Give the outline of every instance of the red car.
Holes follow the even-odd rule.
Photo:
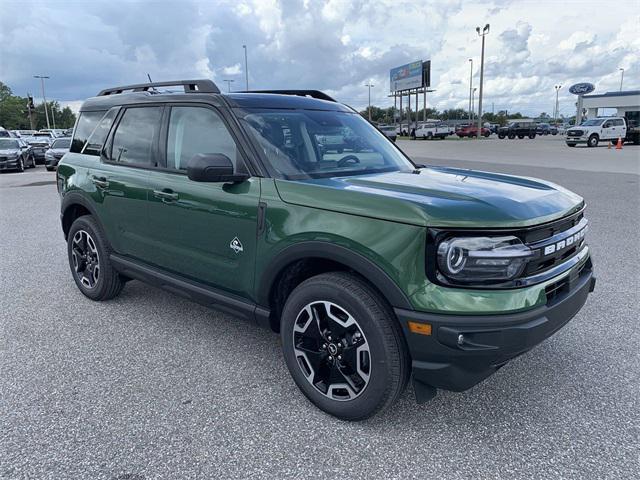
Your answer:
[[[473,137],[477,136],[478,129],[476,124],[471,126],[465,126],[457,130],[456,133],[460,138],[467,137]],[[481,131],[481,135],[485,137],[489,137],[491,133],[488,128],[482,127]]]

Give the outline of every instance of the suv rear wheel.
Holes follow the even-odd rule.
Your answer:
[[[598,135],[596,134],[592,134],[589,138],[587,142],[587,145],[590,147],[597,147],[599,140]]]
[[[313,277],[300,284],[290,295],[283,310],[281,322],[281,335],[285,362],[296,384],[308,399],[322,410],[341,419],[355,421],[365,419],[391,405],[405,388],[409,373],[409,356],[399,325],[390,308],[373,289],[357,276],[341,272],[334,272]]]
[[[74,280],[79,289],[84,295],[93,300],[102,301],[113,298],[119,294],[124,285],[124,281],[111,264],[109,257],[111,250],[101,229],[93,217],[88,215],[77,218],[72,225],[67,237],[69,263]]]

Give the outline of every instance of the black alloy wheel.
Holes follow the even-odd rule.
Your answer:
[[[362,393],[368,384],[371,372],[371,359],[369,345],[359,325],[352,315],[335,303],[324,301],[318,301],[307,304],[299,313],[294,324],[293,335],[293,342],[297,361],[307,381],[319,392],[330,399],[341,401],[354,399]]]
[[[84,230],[78,230],[74,235],[72,241],[71,254],[74,274],[77,280],[87,289],[93,289],[97,285],[100,273],[100,259],[95,242],[89,233]]]

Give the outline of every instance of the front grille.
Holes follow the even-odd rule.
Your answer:
[[[568,130],[567,135],[574,136],[581,136],[583,135],[583,131],[581,130]]]
[[[540,274],[568,260],[580,252],[586,245],[585,235],[588,223],[582,211],[573,215],[530,230],[525,233],[523,240],[530,248],[539,252],[537,257],[529,261],[522,275],[526,277]]]

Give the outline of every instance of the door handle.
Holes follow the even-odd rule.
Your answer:
[[[108,188],[109,184],[109,181],[104,177],[91,176],[91,182],[99,188]]]
[[[154,196],[163,200],[164,201],[174,201],[178,200],[179,196],[178,193],[176,193],[169,189],[166,189],[162,190],[154,190],[153,193]]]

